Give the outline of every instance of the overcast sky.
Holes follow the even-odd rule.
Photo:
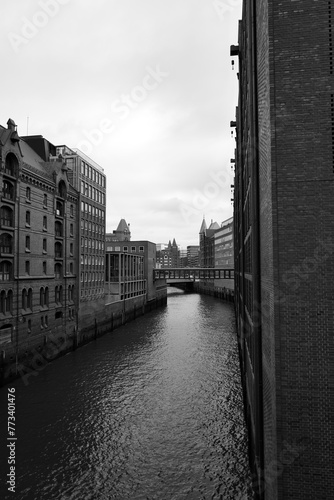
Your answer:
[[[198,234],[204,214],[208,225],[212,219],[220,223],[232,215],[230,158],[234,156],[235,140],[231,138],[230,121],[234,119],[237,102],[237,77],[231,66],[230,45],[237,44],[238,20],[241,16],[241,0],[1,0],[1,90],[0,122],[4,127],[9,117],[15,120],[20,135],[33,134],[41,134],[52,143],[78,147],[102,167],[107,176],[107,231],[112,232],[122,217],[131,224],[132,240],[147,239],[156,243],[164,243],[174,238],[181,247],[198,243]]]

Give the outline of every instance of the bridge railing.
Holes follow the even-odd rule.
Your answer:
[[[180,280],[180,279],[191,280],[212,279],[234,279],[234,269],[216,268],[159,268],[153,270],[153,274],[154,280],[161,279],[166,279],[171,280],[175,279]]]

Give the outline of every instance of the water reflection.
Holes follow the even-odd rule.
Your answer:
[[[170,292],[167,308],[150,313],[73,353],[52,363],[26,387],[19,381],[15,382],[19,404],[18,435],[20,439],[20,448],[18,470],[20,499],[148,499],[152,500],[215,499],[231,499],[246,498],[248,479],[247,455],[233,310],[230,304],[225,304],[213,298],[180,292],[175,289]]]

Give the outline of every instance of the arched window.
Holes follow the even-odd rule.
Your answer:
[[[5,314],[6,310],[6,292],[3,290],[2,289],[0,296],[0,313]]]
[[[62,237],[63,235],[63,227],[61,222],[57,221],[55,223],[55,236],[58,237]]]
[[[54,267],[55,277],[57,279],[63,278],[62,277],[62,265],[60,263],[56,263]]]
[[[25,310],[27,309],[27,291],[28,290],[24,289],[22,291],[22,309]]]
[[[58,193],[61,198],[66,198],[66,191],[67,193],[66,185],[64,181],[60,181],[58,185]]]
[[[40,306],[43,307],[44,307],[45,303],[45,292],[43,287],[41,287],[40,290]]]
[[[62,217],[63,217],[63,203],[59,201],[57,201],[56,204],[56,215]]]
[[[26,251],[30,251],[30,236],[26,236],[25,243],[25,247]]]
[[[12,290],[9,290],[7,294],[6,301],[6,313],[8,314],[12,314],[13,302],[13,294]]]
[[[27,308],[31,310],[32,310],[33,306],[32,295],[32,290],[30,287],[28,291],[27,302]]]
[[[8,207],[3,206],[1,209],[1,225],[3,226],[10,227],[14,227],[13,218],[13,210]]]
[[[5,233],[0,235],[0,252],[3,253],[7,254],[11,254],[13,253],[12,240],[12,236],[8,234]]]
[[[45,289],[44,297],[45,299],[45,306],[49,307],[49,290],[47,286]]]
[[[26,187],[26,200],[30,201],[31,199],[31,189],[30,187]]]
[[[62,258],[62,244],[60,242],[56,242],[55,245],[55,258]]]
[[[2,261],[0,264],[0,281],[10,281],[11,277],[12,264],[10,262],[6,261]]]
[[[12,183],[7,180],[4,180],[3,183],[3,197],[6,199],[14,201],[14,194],[15,193],[14,186]]]
[[[5,160],[5,172],[7,175],[16,176],[16,174],[18,170],[18,161],[16,157],[13,153],[8,153]]]
[[[55,289],[55,302],[59,304],[63,303],[62,302],[63,296],[62,298],[63,291],[62,286],[57,287]]]

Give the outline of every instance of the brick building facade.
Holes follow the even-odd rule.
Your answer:
[[[231,48],[231,55],[239,58],[239,99],[236,117],[236,141],[234,210],[235,264],[235,299],[247,422],[249,429],[253,483],[258,498],[269,500],[307,500],[331,498],[334,485],[333,460],[333,428],[334,406],[333,390],[334,272],[333,250],[334,208],[333,136],[334,126],[333,21],[332,2],[303,1],[244,0],[242,20],[239,25],[239,43]]]
[[[75,333],[78,307],[77,259],[78,237],[78,204],[79,194],[69,182],[67,168],[63,160],[45,161],[24,141],[19,138],[13,120],[8,120],[6,128],[0,126],[0,158],[1,162],[0,177],[1,188],[0,213],[0,341],[2,352],[2,364],[16,363],[17,368],[32,349],[41,349],[47,343],[49,338],[56,335],[73,337]]]

